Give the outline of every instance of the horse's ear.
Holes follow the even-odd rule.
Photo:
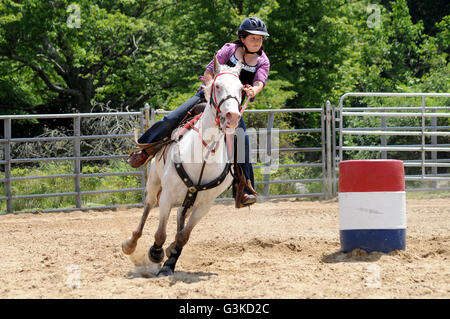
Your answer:
[[[214,73],[215,75],[219,73],[220,73],[220,64],[217,60],[216,55],[214,57]]]

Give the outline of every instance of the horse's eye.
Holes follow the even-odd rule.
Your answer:
[[[216,84],[215,87],[216,89],[220,89],[220,85],[218,84]]]

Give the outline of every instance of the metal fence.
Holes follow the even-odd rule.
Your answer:
[[[0,120],[4,125],[4,137],[0,140],[0,144],[3,148],[3,158],[0,162],[4,175],[0,180],[4,187],[4,196],[0,196],[0,201],[6,202],[5,209],[1,214],[10,213],[17,213],[12,202],[40,198],[69,196],[75,199],[73,207],[47,209],[39,209],[38,212],[47,212],[100,209],[108,209],[122,207],[141,207],[145,194],[146,172],[145,168],[123,172],[95,173],[82,173],[81,168],[83,161],[125,160],[127,155],[86,156],[81,154],[81,142],[87,140],[96,140],[117,138],[133,140],[134,134],[82,135],[82,118],[111,117],[137,117],[137,125],[140,126],[141,132],[155,121],[158,116],[168,113],[167,111],[152,110],[150,119],[148,105],[142,112],[86,113],[61,114],[21,115],[6,115],[0,116]],[[273,127],[277,115],[284,113],[295,113],[318,112],[323,120],[323,109],[319,108],[307,109],[249,110],[245,114],[265,114],[268,118],[266,132],[266,147],[253,149],[252,153],[265,153],[269,160],[261,165],[255,165],[254,169],[263,171],[263,180],[257,181],[255,186],[263,185],[264,189],[259,198],[264,199],[313,196],[326,197],[326,182],[325,178],[326,165],[324,161],[309,163],[280,164],[273,161],[273,155],[288,152],[317,152],[321,159],[325,159],[325,136],[323,121],[320,128],[300,129],[277,129]],[[31,119],[37,120],[50,119],[70,119],[73,124],[73,136],[18,138],[13,136],[12,127],[12,121],[30,120]],[[73,151],[73,156],[26,158],[14,158],[11,151],[14,143],[37,143],[67,141],[72,143]],[[12,183],[18,181],[26,181],[51,178],[73,179],[73,191],[69,192],[42,193],[38,194],[19,194],[13,193]],[[26,163],[33,164],[52,161],[73,161],[73,173],[63,174],[28,176],[12,176],[13,165]],[[140,187],[132,188],[122,188],[119,184],[116,189],[88,190],[82,189],[81,180],[86,178],[106,176],[139,176],[141,181]],[[275,133],[280,134],[319,134],[322,144],[316,147],[302,148],[289,147],[283,148],[273,148],[271,144],[274,139],[270,137]],[[138,192],[142,194],[142,201],[132,204],[102,205],[97,206],[85,205],[83,198],[90,195],[120,192]],[[312,178],[286,179],[272,179],[271,176],[274,169],[280,170],[292,168],[308,168],[318,167],[321,172]],[[303,191],[290,194],[271,194],[270,185],[291,184],[302,185],[315,182],[322,184],[321,192],[313,192]],[[249,128],[248,132],[250,136],[259,133]],[[217,201],[226,201],[233,200],[232,198],[222,197]],[[19,211],[23,213],[36,212],[32,209]]]
[[[346,93],[340,99],[339,106],[332,111],[332,138],[334,142],[332,156],[333,194],[336,195],[338,191],[337,182],[340,161],[353,158],[346,154],[353,152],[379,152],[379,156],[373,157],[382,159],[404,157],[405,175],[406,186],[408,191],[448,190],[450,178],[449,170],[450,164],[450,128],[448,119],[443,125],[438,125],[438,119],[450,118],[450,106],[427,106],[426,99],[435,98],[450,98],[450,93]],[[421,106],[353,107],[344,107],[344,100],[354,97],[365,98],[369,97],[382,99],[386,102],[386,98],[421,98]],[[368,127],[346,127],[346,119],[357,117],[379,119],[379,125]],[[390,136],[416,137],[420,139],[419,143],[403,145],[388,145],[386,139]],[[380,139],[373,145],[359,145],[353,140],[353,145],[345,145],[350,140],[348,136],[362,136],[362,135]],[[420,124],[403,126],[391,125],[388,122],[390,118],[414,118],[420,120]],[[420,168],[420,174],[408,174],[409,168]],[[427,188],[422,186],[427,182],[432,182]],[[399,152],[406,153],[406,156],[398,156]]]
[[[70,196],[75,198],[75,203],[74,207],[66,208],[46,209],[38,210],[42,212],[67,211],[93,209],[117,208],[124,205],[87,206],[83,205],[82,196],[106,193],[129,192],[143,192],[145,181],[145,170],[124,172],[100,173],[83,174],[80,169],[82,161],[96,161],[127,158],[127,155],[81,156],[81,142],[84,140],[90,140],[116,138],[132,138],[133,134],[99,135],[81,135],[81,119],[91,117],[125,117],[136,116],[140,118],[140,125],[144,128],[144,117],[142,112],[116,112],[112,113],[85,113],[63,114],[19,115],[4,115],[0,116],[0,120],[3,121],[4,129],[4,138],[0,140],[3,150],[3,158],[0,162],[4,173],[4,178],[0,178],[0,183],[4,184],[5,195],[0,197],[0,201],[6,201],[6,214],[15,212],[13,208],[13,201],[24,200],[35,198]],[[73,136],[53,137],[14,138],[12,134],[12,120],[42,120],[44,119],[72,119],[73,123]],[[55,142],[58,141],[73,141],[73,156],[29,158],[13,158],[11,155],[14,143],[32,143]],[[48,179],[51,178],[65,178],[73,180],[73,192],[50,193],[34,194],[13,194],[11,184],[16,181],[26,181],[38,179]],[[49,162],[50,161],[73,161],[74,172],[70,174],[62,174],[16,177],[12,176],[12,164]],[[126,189],[98,190],[93,190],[85,191],[81,189],[81,182],[82,178],[109,176],[127,176],[142,176],[142,186],[138,188]],[[142,206],[141,202],[126,206]],[[20,212],[36,212],[34,210]]]
[[[337,185],[339,164],[342,160],[358,158],[358,152],[373,152],[378,153],[371,158],[393,158],[399,154],[412,154],[404,159],[405,171],[412,169],[420,170],[420,174],[406,174],[407,190],[450,190],[450,124],[448,120],[441,121],[450,117],[450,106],[433,106],[426,103],[428,98],[450,98],[450,93],[435,94],[417,93],[347,93],[340,98],[339,107],[333,107],[329,101],[322,108],[290,109],[247,110],[244,116],[257,116],[264,127],[260,129],[247,129],[251,141],[260,141],[256,148],[251,142],[252,155],[264,155],[265,161],[254,164],[254,172],[261,172],[255,186],[259,189],[260,200],[268,199],[306,197],[331,198],[337,195],[338,189]],[[136,117],[132,126],[139,126],[142,132],[159,118],[169,112],[161,110],[150,110],[147,105],[143,112],[85,113],[33,115],[0,115],[0,121],[4,127],[4,135],[0,142],[3,149],[3,159],[0,159],[0,168],[5,175],[0,179],[0,184],[4,189],[4,195],[0,197],[4,210],[1,214],[19,212],[14,209],[13,201],[24,201],[35,198],[57,197],[68,196],[74,198],[74,207],[39,209],[40,212],[48,212],[99,209],[108,209],[122,207],[141,207],[145,195],[146,169],[111,172],[83,173],[81,169],[83,161],[126,160],[128,149],[121,151],[126,154],[110,154],[99,156],[89,156],[81,154],[81,143],[88,140],[125,139],[133,145],[133,134],[129,132],[122,134],[82,135],[82,119],[112,117],[121,118]],[[12,121],[31,120],[53,119],[69,119],[73,126],[73,136],[18,138],[13,136]],[[12,148],[15,143],[40,143],[64,141],[70,143],[73,149],[73,156],[62,156],[27,158],[18,158],[13,156]],[[18,181],[26,181],[56,178],[73,180],[73,191],[65,192],[30,194],[14,193],[11,184]],[[13,165],[27,163],[32,165],[37,163],[66,161],[73,162],[73,172],[64,174],[29,176],[12,176]],[[113,189],[83,189],[81,181],[85,178],[101,178],[108,176],[133,176],[139,179],[139,187],[125,188],[119,185]],[[354,107],[344,107],[344,102],[350,98],[366,98],[373,97],[382,99],[401,97],[421,99],[421,106],[395,106],[369,107],[365,105]],[[278,117],[289,115],[298,117],[312,112],[320,116],[320,127],[288,129],[277,129],[275,123]],[[84,198],[91,195],[110,193],[140,193],[137,203],[112,205],[92,205],[85,203]],[[293,147],[295,143],[289,143],[289,138],[283,138],[283,134],[292,134],[298,137],[310,138],[314,135],[317,142],[313,147]],[[389,136],[415,137],[420,139],[420,143],[404,145],[388,145]],[[311,161],[299,160],[279,163],[276,159],[284,154],[302,155],[314,153]],[[378,119],[377,125],[365,125],[357,127],[346,127],[346,123],[356,123],[348,120],[353,118]],[[420,120],[420,125],[390,125],[389,118],[415,118]],[[374,145],[360,145],[350,139],[355,136],[371,137]],[[274,136],[285,142],[284,148],[273,144]],[[283,170],[303,170],[301,174],[282,174]],[[228,193],[217,201],[229,201],[233,200]],[[273,189],[281,186],[294,191],[281,193],[279,189]],[[414,183],[428,183],[427,187],[417,187]],[[307,170],[312,171],[307,178],[303,173]],[[261,144],[260,132],[265,136]],[[32,209],[20,212],[32,212],[37,211]],[[261,120],[263,116],[267,116],[267,121]],[[346,145],[350,140],[353,145]],[[309,187],[312,183],[316,187]]]

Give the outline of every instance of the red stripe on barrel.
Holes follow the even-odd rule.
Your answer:
[[[399,160],[350,160],[341,162],[339,168],[339,192],[368,192],[401,191],[405,191],[404,170],[403,162]]]

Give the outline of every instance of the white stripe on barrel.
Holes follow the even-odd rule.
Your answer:
[[[374,251],[389,252],[393,250],[404,250],[406,245],[406,200],[403,162],[398,160],[355,160],[341,162],[339,172],[339,215],[341,250],[346,253],[357,248],[370,252]]]

